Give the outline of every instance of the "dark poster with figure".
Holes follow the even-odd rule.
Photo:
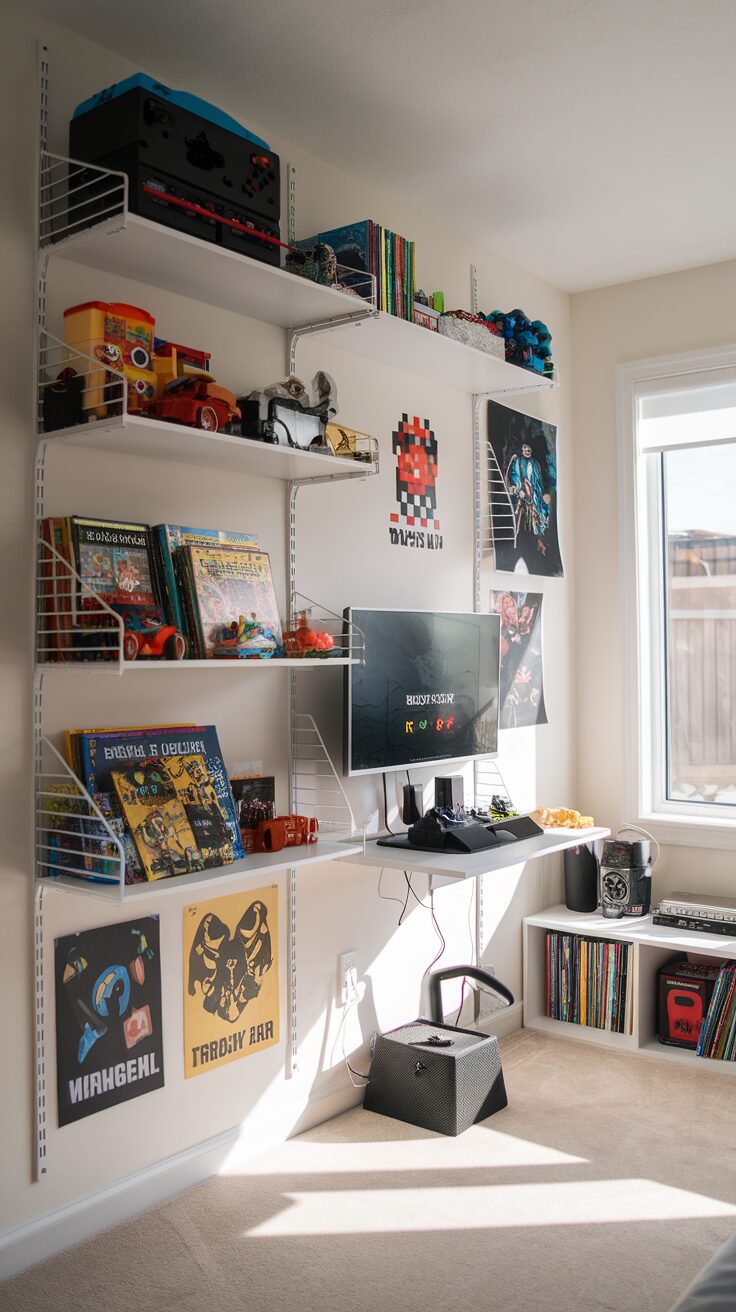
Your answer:
[[[520,572],[555,577],[564,576],[558,539],[557,504],[556,426],[490,401],[488,407],[489,477],[495,564],[499,571]],[[515,526],[516,541],[508,530],[511,523]],[[499,473],[505,490],[499,487]]]
[[[55,977],[58,1104],[60,1126],[164,1086],[159,919],[156,915],[133,921],[94,929],[55,939]]]
[[[490,597],[490,611],[499,614],[501,621],[500,648],[500,703],[499,728],[506,729],[548,723],[544,699],[542,645],[542,594],[492,591]]]

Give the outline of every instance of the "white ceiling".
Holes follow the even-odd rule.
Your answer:
[[[124,0],[122,9],[86,0],[29,0],[33,7],[182,87],[189,88],[249,121],[413,202],[502,255],[569,292],[736,257],[736,171],[733,164],[736,111],[736,0]]]

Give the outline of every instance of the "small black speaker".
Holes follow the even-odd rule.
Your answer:
[[[462,776],[437,776],[435,780],[435,807],[454,811],[456,807],[464,807],[464,782]]]
[[[580,844],[564,851],[565,902],[568,909],[575,912],[594,912],[598,904],[598,862],[591,844]]]
[[[408,783],[403,785],[402,821],[408,825],[412,825],[422,817],[423,811],[423,785],[413,785]]]

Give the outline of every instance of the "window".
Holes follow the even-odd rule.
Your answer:
[[[627,808],[667,840],[736,846],[736,351],[623,366],[618,371],[623,460],[622,487],[626,555],[625,602],[627,637],[628,768]]]

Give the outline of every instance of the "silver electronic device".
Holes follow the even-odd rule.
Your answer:
[[[736,898],[716,895],[675,892],[662,898],[654,916],[654,923],[674,927],[712,932],[727,936],[736,935]]]

